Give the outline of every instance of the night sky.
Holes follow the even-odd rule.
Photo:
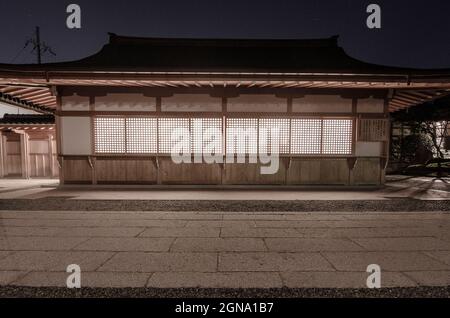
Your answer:
[[[107,31],[123,35],[154,37],[227,38],[320,38],[340,34],[339,44],[352,56],[368,62],[389,65],[424,68],[450,68],[450,0],[407,1],[403,0],[270,0],[149,0],[145,1],[129,0],[124,1],[102,0],[38,0],[1,0],[0,37],[0,63],[35,63],[36,57],[30,53],[31,48],[21,51],[27,39],[31,37],[37,24],[41,27],[42,39],[52,47],[58,56],[45,55],[43,62],[52,62],[77,59],[96,53],[108,40]],[[371,30],[366,27],[366,6],[371,3],[380,4],[382,11],[382,29]],[[71,2],[81,6],[82,20],[82,30],[71,30],[66,27],[66,8]]]

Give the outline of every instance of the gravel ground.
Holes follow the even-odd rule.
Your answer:
[[[220,201],[202,200],[160,200],[156,201],[142,200],[71,200],[59,197],[50,197],[42,199],[6,199],[0,200],[0,210],[63,211],[219,211],[242,212],[261,212],[330,211],[342,212],[361,211],[368,212],[372,211],[381,212],[385,211],[394,212],[402,211],[406,212],[413,211],[450,211],[450,204],[446,201],[431,200],[426,201],[411,199],[373,200],[300,200],[296,201],[260,200],[241,201],[227,200]]]
[[[147,298],[363,298],[450,298],[450,286],[444,287],[422,287],[400,288],[364,289],[330,289],[320,288],[316,289],[312,288],[302,289],[277,288],[269,289],[205,289],[191,288],[169,289],[147,288],[83,288],[79,290],[71,290],[66,288],[54,287],[30,287],[8,286],[0,286],[0,298],[31,298],[35,297],[46,298]]]

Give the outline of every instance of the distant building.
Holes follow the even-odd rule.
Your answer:
[[[33,114],[4,114],[0,121],[0,131],[1,135],[0,146],[0,177],[44,178],[48,178],[57,177],[59,168],[57,158],[54,117],[53,115]]]

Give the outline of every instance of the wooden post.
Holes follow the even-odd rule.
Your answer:
[[[4,146],[3,137],[3,133],[4,132],[0,131],[0,178],[2,178],[6,175],[5,168],[6,161],[5,160],[5,154],[6,150]]]
[[[28,133],[24,132],[20,134],[20,142],[21,156],[22,178],[29,179],[30,177],[30,170],[29,149],[29,138]]]
[[[48,136],[48,154],[49,158],[50,176],[51,178],[55,176],[56,174],[54,170],[54,165],[55,165],[54,161],[53,150],[53,136],[54,135],[50,134]]]
[[[3,154],[2,152],[3,170],[3,175],[4,177],[8,175],[9,174],[7,162],[8,151],[7,146],[7,136],[5,136],[2,132],[0,143],[2,144]]]

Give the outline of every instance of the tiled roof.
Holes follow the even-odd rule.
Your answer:
[[[145,38],[121,36],[110,33],[110,41],[97,53],[88,57],[75,61],[37,65],[0,65],[0,68],[33,70],[60,71],[113,71],[192,72],[271,72],[338,73],[373,74],[393,74],[413,72],[420,74],[433,73],[433,70],[422,70],[383,66],[364,62],[351,57],[338,44],[338,36],[322,39],[194,39],[172,38]],[[450,70],[440,70],[440,73],[450,74]]]
[[[0,124],[21,125],[27,124],[30,125],[51,125],[55,123],[55,120],[53,115],[47,115],[25,114],[5,114],[0,120]]]

